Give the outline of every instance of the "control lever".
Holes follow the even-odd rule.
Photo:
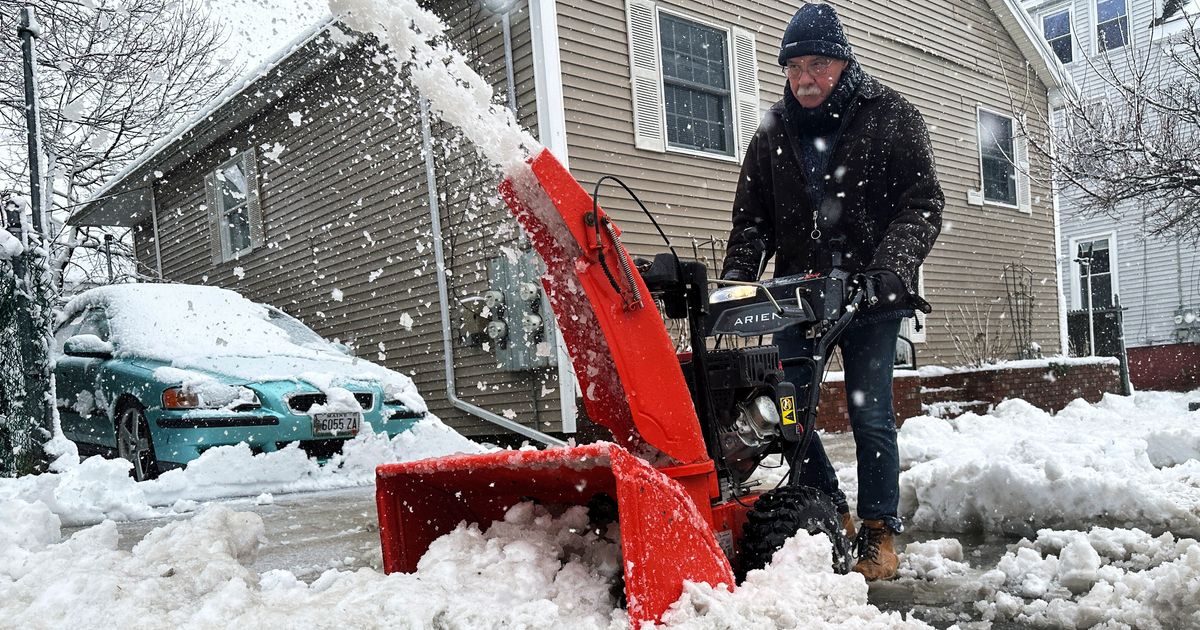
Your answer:
[[[765,241],[756,227],[751,226],[744,229],[743,234],[751,248],[758,253],[760,259],[755,276],[756,279],[760,277],[765,270],[766,260],[766,251],[767,247]]]

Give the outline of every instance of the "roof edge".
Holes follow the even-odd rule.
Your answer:
[[[1032,17],[1020,4],[1019,0],[986,0],[989,5],[1022,52],[1031,63],[1040,78],[1051,88],[1056,88],[1071,97],[1077,97],[1080,92],[1076,83],[1039,32]]]
[[[114,196],[114,190],[126,183],[128,179],[152,162],[163,151],[187,136],[200,124],[227,104],[249,90],[259,81],[294,53],[333,28],[337,21],[331,13],[307,28],[289,42],[278,49],[253,69],[232,83],[200,110],[156,141],[136,159],[125,166],[89,197],[89,201],[68,219],[68,224],[77,224],[76,220],[84,220],[100,199]]]

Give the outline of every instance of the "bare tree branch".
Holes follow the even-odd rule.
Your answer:
[[[1141,45],[1132,44],[1088,60],[1086,82],[1099,82],[1104,96],[1070,98],[1054,123],[1058,131],[1052,138],[1030,142],[1038,153],[1054,158],[1056,182],[1085,217],[1095,215],[1144,217],[1147,235],[1172,236],[1200,242],[1200,44],[1197,33],[1200,17],[1193,12],[1176,17],[1174,34],[1163,37],[1158,30]]]
[[[213,18],[204,0],[98,0],[86,3],[69,0],[0,0],[0,31],[13,33],[21,6],[32,3],[43,29],[38,44],[42,115],[42,147],[47,160],[46,189],[51,198],[54,274],[60,286],[74,249],[97,238],[65,227],[74,205],[85,199],[169,131],[196,113],[230,83],[237,69],[217,58],[228,31]],[[19,44],[14,38],[4,38],[0,50],[6,62],[0,65],[0,192],[27,195],[29,173],[25,150],[24,96]]]

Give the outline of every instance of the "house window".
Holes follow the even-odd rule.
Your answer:
[[[660,13],[660,37],[664,102],[668,146],[727,155],[733,155],[732,107],[728,63],[727,33],[666,13]]]
[[[1060,61],[1065,64],[1073,62],[1073,47],[1071,27],[1071,15],[1069,9],[1064,9],[1043,15],[1042,19],[1043,33],[1045,38]]]
[[[978,137],[981,155],[981,169],[983,185],[983,197],[985,201],[1017,206],[1017,188],[1016,171],[1013,158],[1014,153],[1013,118],[980,109],[978,121]]]
[[[216,171],[218,194],[217,199],[221,233],[229,252],[234,256],[251,248],[250,225],[248,211],[249,190],[246,176],[240,156],[223,165]]]
[[[1104,51],[1125,46],[1128,42],[1128,13],[1126,0],[1096,0],[1096,24],[1097,50]]]
[[[1075,262],[1078,276],[1079,298],[1079,307],[1086,309],[1090,306],[1095,309],[1108,308],[1112,307],[1114,290],[1112,274],[1112,255],[1110,238],[1106,237],[1093,240],[1077,241]],[[1090,277],[1090,292],[1091,298],[1089,304],[1089,275]]]
[[[254,150],[248,150],[221,164],[205,178],[211,233],[212,262],[217,263],[233,260],[263,244],[262,216],[257,178],[257,165]]]
[[[672,151],[732,161],[742,157],[757,129],[762,101],[759,88],[757,54],[758,43],[755,33],[735,26],[723,27],[659,9],[654,0],[626,0],[630,72],[630,89],[634,143],[637,149],[658,152]]]

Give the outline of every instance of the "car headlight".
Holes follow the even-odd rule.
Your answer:
[[[756,286],[737,285],[725,287],[714,291],[710,294],[709,300],[710,304],[720,303],[750,298],[755,296],[758,290]]]
[[[202,400],[197,392],[187,390],[182,387],[172,387],[165,390],[162,395],[163,409],[196,409],[202,407]]]
[[[181,386],[176,386],[164,390],[162,396],[162,405],[164,409],[173,410],[208,409],[227,409],[240,410],[260,408],[262,404],[254,391],[244,387],[221,387],[215,392],[216,396],[205,397],[201,392]],[[211,400],[207,398],[216,398],[219,400]]]

